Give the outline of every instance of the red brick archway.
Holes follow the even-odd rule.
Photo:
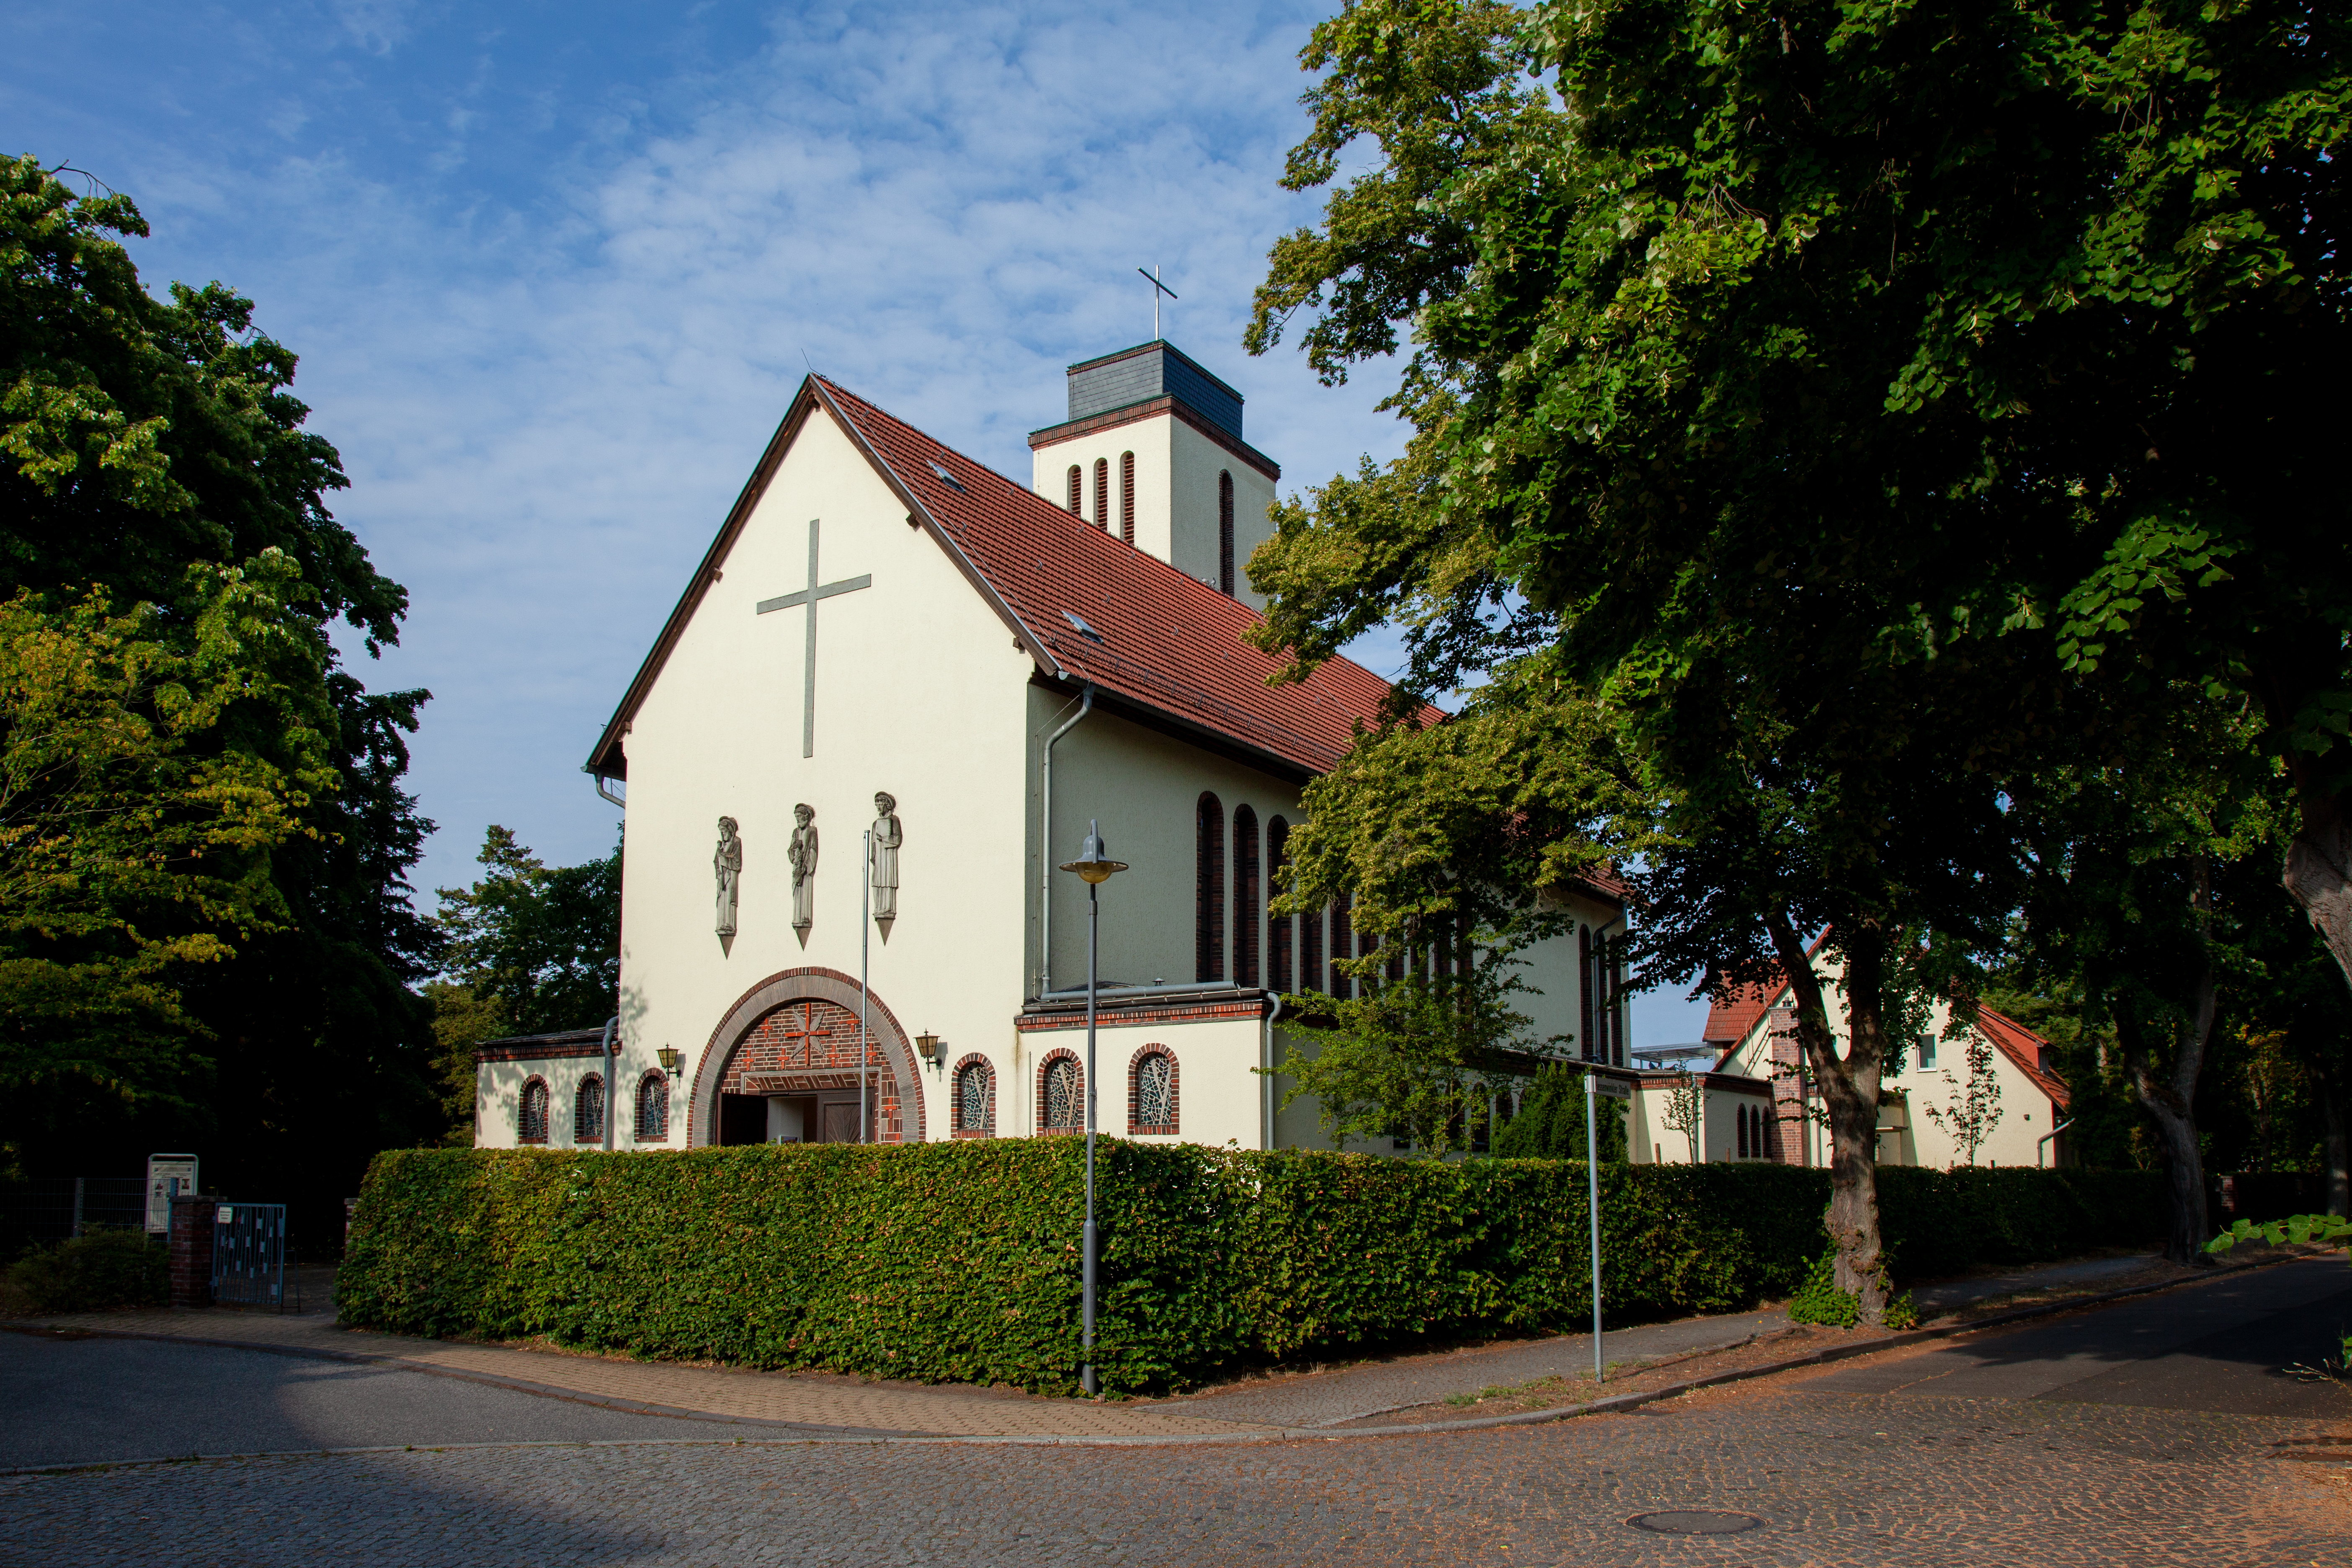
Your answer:
[[[720,1093],[802,1093],[856,1087],[858,1078],[856,1040],[860,992],[855,978],[829,969],[812,967],[778,972],[745,992],[714,1030],[698,1064],[689,1100],[686,1142],[692,1147],[715,1143]],[[877,1090],[876,1142],[886,1143],[922,1142],[926,1137],[922,1088],[909,1040],[882,997],[874,994],[867,1006],[868,1066]]]

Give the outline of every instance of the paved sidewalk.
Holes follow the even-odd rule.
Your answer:
[[[628,1412],[772,1425],[827,1436],[913,1436],[1142,1441],[1208,1436],[1273,1436],[1287,1431],[1328,1428],[1387,1411],[1440,1403],[1451,1394],[1591,1374],[1590,1334],[1554,1336],[1239,1382],[1184,1398],[1135,1404],[1044,1398],[957,1386],[869,1383],[847,1376],[698,1367],[530,1349],[417,1339],[340,1328],[328,1313],[271,1315],[221,1310],[68,1314],[14,1325],[234,1346],[398,1367]],[[1790,1326],[1780,1311],[1759,1311],[1637,1326],[1607,1333],[1603,1350],[1612,1366],[1685,1356],[1740,1345]],[[1927,1316],[2018,1292],[2096,1284],[2148,1268],[2156,1259],[2143,1256],[2075,1262],[1926,1287],[1916,1294]]]
[[[1430,1405],[1489,1387],[1516,1387],[1548,1378],[1590,1378],[1592,1363],[1591,1336],[1585,1332],[1370,1362],[1322,1372],[1280,1375],[1213,1388],[1195,1395],[1150,1404],[1152,1410],[1297,1428],[1327,1428],[1389,1411]],[[1790,1327],[1783,1312],[1772,1310],[1691,1319],[1604,1331],[1603,1354],[1613,1367],[1731,1348]],[[2147,1269],[2161,1260],[2155,1254],[2086,1260],[1947,1282],[1914,1291],[1924,1321],[2000,1298],[2066,1287],[2095,1286]]]
[[[213,1310],[89,1313],[19,1321],[17,1327],[206,1342],[403,1367],[644,1413],[696,1415],[777,1425],[828,1435],[908,1435],[996,1437],[1162,1440],[1215,1435],[1266,1434],[1264,1426],[1081,1399],[1052,1399],[959,1387],[875,1384],[824,1373],[740,1371],[410,1338],[339,1328],[326,1316],[267,1315]]]

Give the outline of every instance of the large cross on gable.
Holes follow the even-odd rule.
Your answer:
[[[758,603],[754,613],[761,615],[793,607],[806,606],[805,629],[803,715],[803,757],[814,757],[814,665],[817,644],[817,602],[822,599],[871,587],[871,574],[864,574],[825,584],[819,584],[819,521],[812,518],[809,527],[807,588]]]

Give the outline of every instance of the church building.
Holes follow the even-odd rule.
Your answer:
[[[1337,960],[1363,952],[1342,904],[1304,919],[1268,914],[1305,784],[1339,762],[1388,689],[1370,670],[1336,658],[1302,683],[1269,686],[1277,661],[1243,641],[1261,605],[1243,570],[1268,532],[1279,467],[1244,438],[1244,397],[1164,341],[1070,366],[1066,421],[1034,432],[1027,485],[965,457],[822,376],[805,379],[591,753],[586,768],[625,813],[621,973],[611,1085],[600,1028],[490,1042],[477,1050],[479,1145],[603,1146],[646,1149],[780,1141],[892,1142],[1081,1131],[1089,885],[1066,871],[1093,825],[1123,871],[1099,887],[1098,1130],[1109,1135],[1255,1148],[1328,1146],[1312,1103],[1280,1109],[1280,1065],[1303,1044],[1282,1027],[1283,993],[1346,994]],[[1535,1033],[1573,1037],[1579,1056],[1624,1066],[1625,1025],[1609,959],[1625,914],[1612,889],[1561,889],[1574,929],[1531,953]]]

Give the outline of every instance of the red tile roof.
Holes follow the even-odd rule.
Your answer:
[[[2069,1091],[2063,1082],[2042,1067],[2042,1053],[2050,1042],[2032,1030],[1990,1007],[1979,1007],[1978,1030],[2039,1089],[2062,1109],[2069,1103]]]
[[[812,376],[802,390],[589,761],[590,772],[625,777],[626,724],[801,424],[821,406],[834,411],[920,522],[937,536],[1049,674],[1217,736],[1308,777],[1329,771],[1351,748],[1356,722],[1372,721],[1390,684],[1349,659],[1334,658],[1302,682],[1268,687],[1279,661],[1241,640],[1260,617],[1246,605],[1079,518],[832,383]],[[956,479],[951,486],[933,468],[936,463]],[[1429,707],[1425,722],[1444,718]]]
[[[1722,1046],[1724,1056],[1744,1040],[1754,1025],[1786,988],[1785,980],[1777,980],[1769,986],[1752,986],[1737,989],[1730,1003],[1712,1001],[1703,1037],[1704,1042]]]
[[[1260,617],[1248,606],[1089,523],[821,377],[833,403],[953,542],[1065,675],[1275,755],[1315,774],[1328,771],[1350,750],[1356,720],[1371,721],[1390,685],[1353,661],[1334,658],[1302,683],[1268,687],[1280,661],[1242,641]],[[946,468],[962,486],[952,488],[933,470],[934,462]]]

